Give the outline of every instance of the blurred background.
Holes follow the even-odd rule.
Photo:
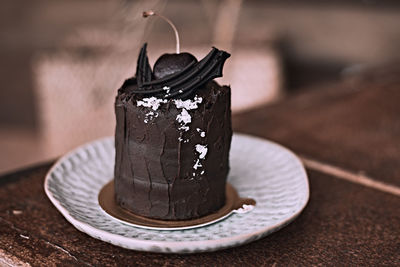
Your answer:
[[[228,51],[233,55],[227,62],[223,78],[218,82],[232,85],[232,108],[235,113],[280,101],[306,90],[318,90],[320,86],[340,80],[344,77],[386,64],[396,64],[400,58],[400,2],[387,0],[345,0],[327,1],[305,0],[246,1],[242,0],[203,1],[153,0],[142,1],[76,0],[37,0],[33,1],[11,0],[1,0],[0,17],[0,173],[5,173],[24,166],[53,159],[81,144],[100,137],[113,135],[115,123],[113,105],[115,95],[123,80],[134,75],[137,55],[142,42],[148,42],[149,57],[152,64],[163,53],[173,53],[175,46],[174,34],[168,24],[156,17],[144,19],[140,16],[143,10],[152,9],[168,17],[174,22],[180,33],[182,51],[187,51],[201,59],[214,46]]]

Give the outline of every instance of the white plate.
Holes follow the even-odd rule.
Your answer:
[[[64,217],[79,230],[93,237],[115,245],[134,250],[169,253],[190,253],[212,251],[240,245],[256,240],[280,229],[296,218],[305,207],[309,198],[309,189],[307,175],[301,162],[293,153],[278,144],[262,139],[235,133],[233,137],[230,158],[231,169],[228,180],[236,189],[241,197],[249,197],[255,199],[257,204],[251,212],[242,214],[235,213],[223,220],[200,228],[183,230],[164,231],[139,228],[125,224],[104,213],[98,202],[98,194],[101,188],[113,178],[114,158],[114,142],[112,137],[99,140],[80,147],[61,158],[50,170],[46,176],[44,186],[47,196]]]

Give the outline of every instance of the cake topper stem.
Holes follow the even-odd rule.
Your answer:
[[[168,23],[172,28],[175,34],[176,42],[176,53],[179,54],[180,54],[180,44],[179,35],[177,30],[175,26],[172,22],[172,21],[162,15],[159,14],[154,12],[155,11],[149,10],[151,11],[144,11],[143,14],[142,14],[144,18],[151,16],[157,16],[159,17]]]

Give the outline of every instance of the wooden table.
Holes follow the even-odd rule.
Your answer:
[[[64,219],[47,198],[43,190],[43,179],[52,162],[0,177],[0,265],[13,264],[50,265],[137,265],[141,266],[158,265],[232,265],[241,266],[280,265],[400,265],[400,71],[392,68],[387,68],[367,74],[349,78],[339,83],[307,91],[270,106],[261,107],[234,117],[234,129],[238,131],[270,139],[289,147],[303,159],[309,175],[311,191],[310,201],[302,214],[292,223],[280,231],[258,241],[239,247],[216,252],[191,255],[168,255],[129,251],[89,237],[77,230]]]

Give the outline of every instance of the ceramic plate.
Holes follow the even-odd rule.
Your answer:
[[[125,224],[106,214],[98,204],[98,194],[101,188],[113,178],[114,159],[115,155],[113,137],[105,138],[80,147],[61,158],[50,170],[46,177],[44,186],[47,196],[64,217],[79,230],[93,237],[109,243],[129,249],[145,251],[168,253],[191,253],[212,251],[240,245],[256,240],[280,229],[296,218],[304,208],[309,198],[309,189],[307,175],[301,162],[293,153],[278,144],[262,139],[240,134],[233,134],[230,156],[231,169],[228,180],[236,189],[241,197],[247,197],[255,199],[257,204],[251,212],[245,213],[235,213],[224,219],[213,224],[194,229],[163,231],[139,228]]]

